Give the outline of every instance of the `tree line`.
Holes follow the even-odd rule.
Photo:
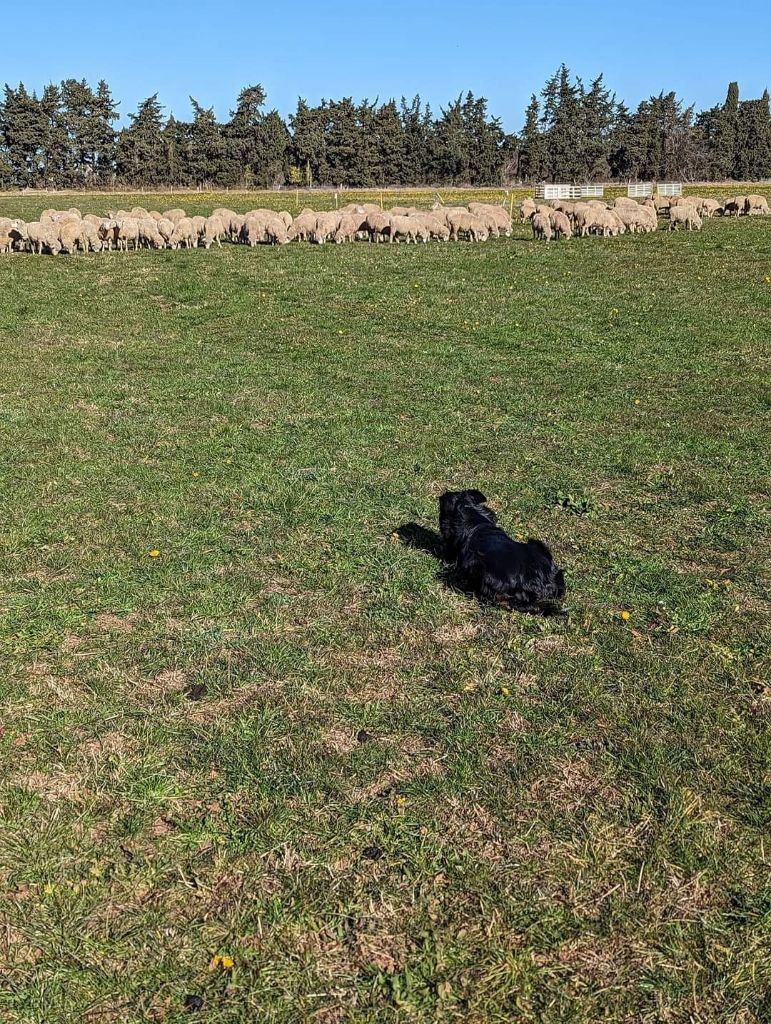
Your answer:
[[[156,93],[142,101],[120,129],[118,105],[104,80],[95,88],[75,78],[46,86],[40,97],[21,83],[15,88],[6,83],[0,108],[0,187],[104,187],[122,184],[133,187],[264,187],[280,185],[377,186],[431,184],[501,185],[515,182],[623,180],[755,180],[771,177],[771,116],[767,89],[760,99],[741,99],[737,83],[730,83],[724,103],[698,113],[671,92],[649,97],[632,111],[605,86],[602,74],[587,85],[563,64],[530,100],[521,132],[507,135],[483,97],[462,94],[435,113],[419,98],[385,101],[323,100],[315,107],[300,97],[295,111],[286,120],[275,110],[266,110],[266,93],[260,84],[243,88],[227,121],[218,121],[213,111],[191,97],[192,119],[186,122],[166,115]]]

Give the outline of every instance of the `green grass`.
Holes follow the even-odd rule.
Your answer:
[[[768,432],[771,222],[706,221],[703,232],[535,245],[526,229],[486,245],[226,247],[213,251],[0,258],[0,758],[0,919],[0,1019],[11,1024],[105,1021],[426,1022],[768,1021],[771,1014],[769,571]],[[548,540],[568,574],[570,619],[550,620],[498,613],[444,586],[437,560],[391,536],[405,522],[436,526],[436,497],[445,486],[478,486],[497,502],[506,528]],[[3,200],[2,210],[33,215],[49,201]],[[183,1009],[186,993],[203,997],[200,1015]],[[216,954],[232,957],[233,969],[209,968]]]

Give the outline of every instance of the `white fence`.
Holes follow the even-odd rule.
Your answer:
[[[668,183],[657,183],[656,190],[657,194],[664,196],[678,196],[682,195],[682,183],[678,182],[670,182]]]
[[[535,187],[535,198],[547,200],[552,199],[577,199],[587,197],[603,198],[604,194],[604,186],[596,185],[544,184],[540,184]]]
[[[653,184],[649,182],[641,182],[639,183],[629,184],[627,188],[627,195],[631,198],[643,198],[653,196]]]

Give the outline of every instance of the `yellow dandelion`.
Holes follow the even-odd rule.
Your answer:
[[[233,460],[230,458],[228,458],[224,460],[226,465],[231,465]]]
[[[156,558],[160,556],[160,551],[157,549],[153,549],[149,551],[149,556],[152,558]]]
[[[193,477],[196,478],[200,476],[200,473],[197,471],[193,471],[192,474]]]
[[[623,610],[620,614],[621,619],[624,621],[628,621],[631,617],[631,613],[627,610]]]
[[[641,400],[639,399],[635,399],[634,402],[635,405],[638,406],[641,404]]]
[[[209,966],[209,971],[214,971],[218,970],[227,971],[232,970],[234,966],[234,961],[229,955],[223,955],[217,954],[211,958]]]
[[[501,686],[499,691],[501,695],[505,696],[509,696],[510,692],[509,688],[505,686]]]

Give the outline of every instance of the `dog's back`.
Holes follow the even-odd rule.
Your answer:
[[[485,506],[486,498],[478,491],[446,492],[440,500],[440,526],[449,556],[455,558],[458,568],[483,599],[527,610],[537,610],[548,604],[560,601],[565,595],[564,572],[555,564],[549,549],[542,541],[532,539],[524,543],[513,540],[497,525],[495,514]]]

